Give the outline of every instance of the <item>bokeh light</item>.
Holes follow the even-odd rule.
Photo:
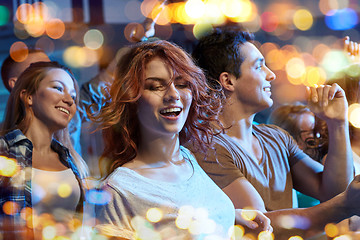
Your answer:
[[[198,23],[200,24],[195,24],[193,28],[193,34],[195,37],[195,38],[199,39],[203,36],[210,32],[213,28],[211,24],[208,24],[204,23],[206,24]]]
[[[329,77],[331,77],[331,74],[335,73],[341,70],[347,66],[348,66],[349,62],[349,60],[343,52],[344,51],[336,50],[329,50],[324,56],[320,64],[329,74]]]
[[[295,79],[298,78],[302,77],[305,73],[306,68],[303,60],[299,58],[293,58],[289,60],[286,65],[286,71],[288,76]]]
[[[55,45],[53,41],[49,38],[45,36],[41,36],[36,42],[35,46],[37,49],[41,49],[48,54],[52,53],[54,51],[55,47]]]
[[[13,215],[19,212],[20,208],[19,210],[19,206],[16,202],[10,201],[8,201],[4,203],[2,207],[3,208],[3,212],[8,215]]]
[[[198,18],[202,17],[205,11],[205,4],[200,0],[188,0],[185,5],[185,11],[189,17],[197,19]]]
[[[18,172],[20,168],[15,159],[8,158],[3,156],[0,156],[0,176],[9,177],[15,176],[14,175]]]
[[[251,221],[255,219],[257,214],[255,210],[248,209],[244,208],[242,212],[241,210],[241,217],[246,220],[249,221]]]
[[[243,239],[243,238],[245,231],[244,227],[240,225],[236,225],[232,228],[230,228],[228,235],[231,236],[231,240],[239,240]]]
[[[63,183],[59,185],[57,191],[59,196],[63,198],[66,198],[70,196],[72,192],[72,189],[70,185],[69,184],[65,184]]]
[[[9,21],[9,16],[10,16],[8,8],[2,5],[0,5],[0,26],[6,25]]]
[[[306,9],[300,9],[296,11],[293,18],[293,22],[296,27],[300,30],[305,31],[311,28],[311,27],[313,23],[313,17],[311,13],[311,12]]]
[[[158,222],[162,219],[163,215],[162,211],[158,208],[151,208],[147,211],[146,216],[147,220],[149,220],[151,222]]]
[[[278,16],[271,12],[264,12],[261,16],[261,27],[264,31],[269,32],[273,32],[277,27],[279,23],[279,21]]]
[[[140,8],[141,4],[141,2],[136,0],[132,0],[128,2],[127,2],[124,8],[124,12],[127,18],[131,21],[135,21],[139,20],[142,16]]]
[[[349,105],[348,113],[349,117],[349,121],[354,127],[359,128],[360,128],[360,104],[356,103]],[[331,229],[331,225],[329,225],[329,232]]]
[[[42,232],[43,236],[43,237],[45,240],[48,239],[54,239],[56,235],[56,228],[53,226],[47,226],[45,227],[44,228]]]
[[[353,9],[349,8],[343,8],[345,9],[331,10],[325,15],[325,22],[328,27],[333,30],[345,30],[350,29],[356,26],[358,22],[358,16],[356,12]]]
[[[32,5],[30,4],[24,3],[19,6],[16,11],[16,17],[18,21],[24,24],[28,23],[33,17],[34,15],[34,9]]]
[[[130,23],[126,25],[124,29],[124,35],[126,39],[130,42],[136,42],[140,41],[142,37],[143,37],[145,32],[144,28],[141,24],[137,23]]]
[[[104,41],[104,37],[101,31],[100,31],[96,29],[91,29],[86,32],[84,36],[84,42],[85,46],[91,49],[95,49],[94,50],[98,49],[103,45]]]
[[[299,236],[292,236],[287,240],[303,240],[303,238]]]
[[[334,236],[338,235],[339,231],[337,226],[335,224],[331,223],[330,223],[326,225],[324,229],[327,236],[332,237],[336,237]]]
[[[268,231],[264,231],[260,232],[258,236],[258,240],[274,240],[274,236],[272,232]]]
[[[54,39],[58,39],[60,38],[64,35],[65,31],[65,25],[62,20],[58,19],[51,19],[51,20],[47,22],[45,27],[46,31],[46,33],[50,38]]]

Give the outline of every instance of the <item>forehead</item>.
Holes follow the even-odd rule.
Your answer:
[[[251,64],[255,63],[257,60],[263,58],[263,56],[256,46],[253,43],[247,42],[239,46],[241,54],[244,58],[244,63]]]
[[[61,69],[50,69],[46,74],[44,78],[41,82],[40,84],[46,84],[52,82],[58,82],[62,84],[67,88],[71,90],[75,90],[74,81],[71,77],[65,70]]]
[[[172,75],[172,71],[171,70],[167,65],[165,61],[159,57],[155,57],[146,64],[145,69],[145,74],[146,78],[151,77],[161,76],[165,77],[169,77]]]

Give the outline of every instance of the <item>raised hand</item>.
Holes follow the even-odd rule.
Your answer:
[[[344,91],[338,84],[335,83],[331,85],[323,85],[316,87],[307,87],[308,100],[308,104],[312,112],[322,119],[328,122],[329,120],[344,121],[347,119],[348,104],[346,98]]]
[[[343,49],[345,53],[349,58],[351,62],[355,63],[356,62],[360,62],[360,44],[353,41],[350,41],[350,37],[348,36],[347,36],[346,37],[342,39],[343,43]]]

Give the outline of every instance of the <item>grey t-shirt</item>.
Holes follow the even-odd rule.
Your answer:
[[[220,236],[221,238],[229,239],[228,234],[229,228],[233,227],[235,219],[235,212],[234,207],[231,201],[223,192],[206,174],[200,167],[190,152],[186,148],[180,147],[185,158],[189,160],[193,166],[194,171],[192,176],[188,180],[178,183],[174,183],[155,180],[147,178],[128,168],[122,167],[117,168],[107,179],[104,183],[102,189],[110,193],[112,197],[110,202],[105,205],[96,207],[96,216],[100,221],[100,225],[97,225],[97,229],[103,233],[111,236],[122,237],[129,239],[135,239],[135,234],[142,239],[142,235],[146,239],[202,239],[206,236]],[[154,215],[160,212],[162,215],[161,220],[157,222],[152,222],[147,219],[148,209],[152,209]]]
[[[205,161],[203,155],[195,153],[196,158],[203,169],[214,181],[220,188],[224,188],[237,179],[244,177],[251,183],[261,196],[268,211],[293,207],[292,195],[293,184],[291,172],[291,167],[299,161],[308,156],[299,149],[296,143],[288,133],[277,126],[261,124],[259,125],[253,125],[253,134],[259,141],[262,151],[262,158],[261,162],[251,157],[243,147],[226,134],[221,134],[215,137],[215,147],[216,151],[212,150],[209,153]]]

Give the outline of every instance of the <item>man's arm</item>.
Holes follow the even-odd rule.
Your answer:
[[[259,194],[245,178],[239,178],[223,189],[223,190],[233,202],[234,206],[237,208],[243,208],[250,207],[264,212],[266,216],[270,219],[275,235],[275,239],[287,239],[292,236],[297,235],[304,237],[309,237],[323,231],[326,224],[339,222],[344,219],[356,214],[360,214],[360,206],[358,203],[360,200],[360,174],[354,180],[345,192],[340,194],[328,201],[310,208],[288,209],[279,210],[267,212],[264,209],[264,203]]]
[[[350,140],[349,136],[348,109],[345,93],[336,83],[332,85],[320,86],[316,88],[310,88],[308,92],[309,96],[309,107],[316,115],[326,121],[328,127],[329,149],[323,169],[316,163],[308,159],[299,162],[292,167],[292,173],[294,185],[296,189],[321,201],[325,201],[345,190],[347,186],[353,178],[354,174],[354,170]]]

